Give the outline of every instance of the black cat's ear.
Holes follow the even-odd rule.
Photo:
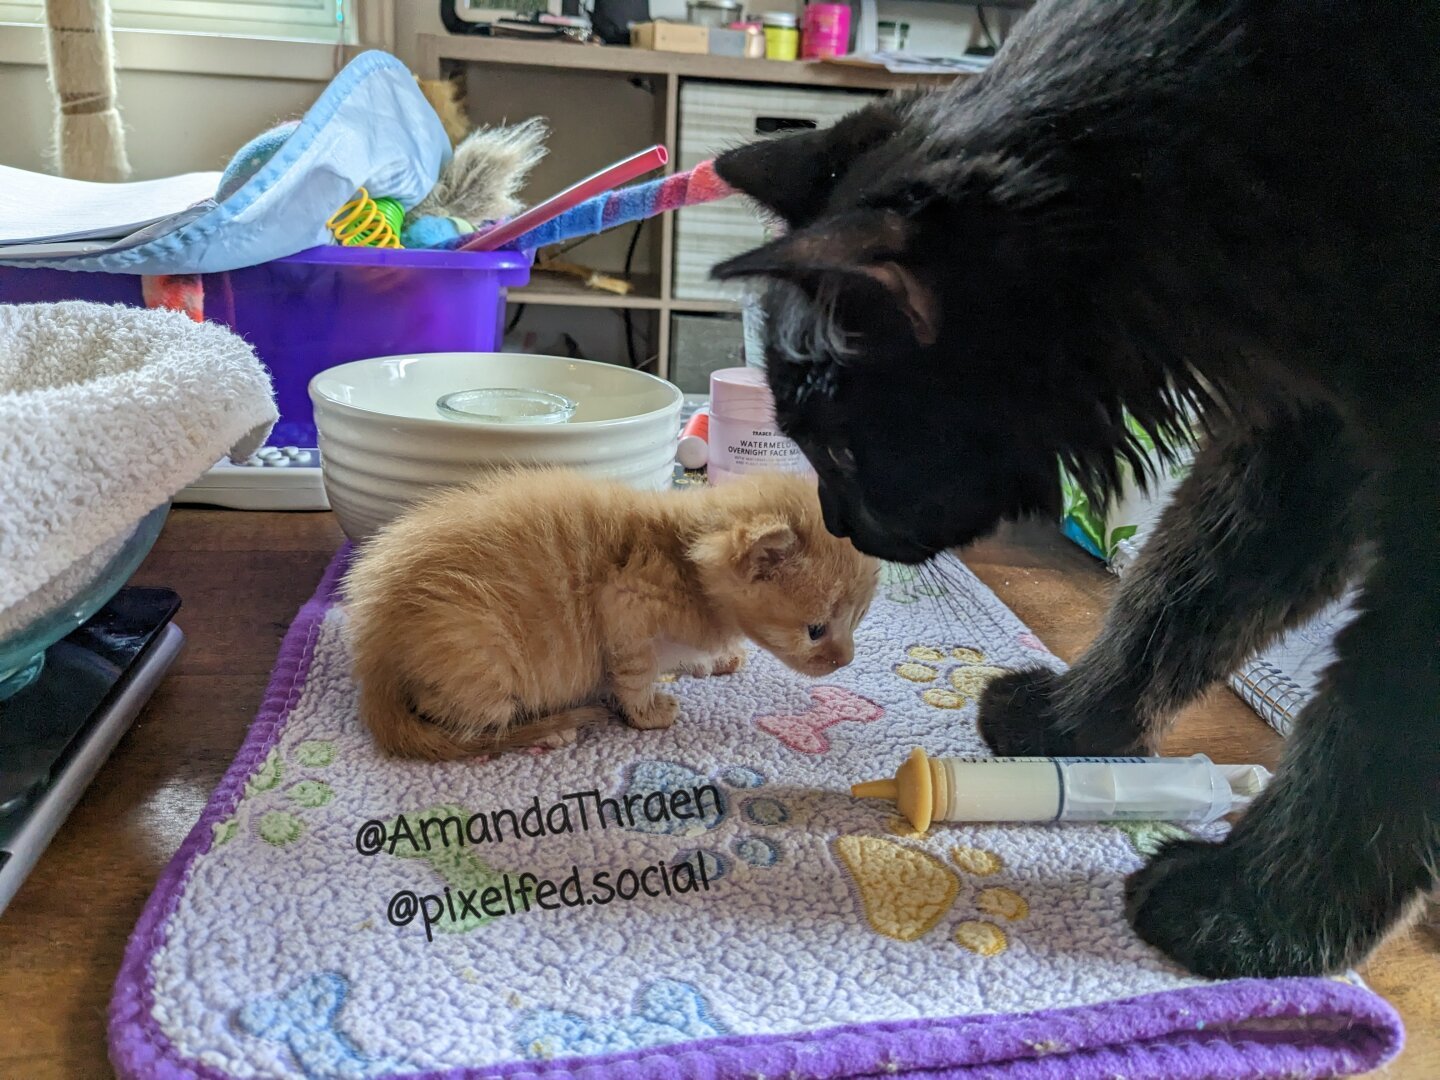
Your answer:
[[[885,101],[852,113],[828,128],[769,138],[722,153],[715,161],[716,174],[729,185],[758,202],[793,228],[807,223],[823,213],[834,186],[857,157],[890,138],[900,128],[901,118],[896,102]]]
[[[792,233],[715,266],[711,275],[718,280],[759,277],[787,281],[815,299],[826,291],[835,296],[854,294],[859,301],[885,306],[906,319],[918,345],[930,346],[938,339],[941,310],[934,291],[907,265],[906,240],[910,226],[897,214],[880,211],[861,211]]]

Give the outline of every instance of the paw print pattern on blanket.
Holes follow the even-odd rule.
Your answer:
[[[962,879],[944,860],[929,851],[872,836],[843,836],[834,841],[833,852],[855,886],[866,921],[875,932],[902,942],[914,942],[930,932],[956,907]],[[1009,948],[1009,938],[998,922],[984,919],[965,919],[956,926],[953,937],[959,945],[983,957],[995,956]],[[988,885],[976,891],[972,903],[980,913],[1011,924],[1029,917],[1029,904],[1018,892],[1006,886]],[[1003,871],[1004,861],[995,853],[972,847],[959,847],[950,852],[951,860],[964,874],[985,879]]]
[[[788,822],[790,814],[783,801],[759,791],[767,782],[763,775],[750,767],[734,765],[718,769],[711,777],[687,765],[663,760],[644,760],[631,767],[627,783],[618,800],[623,804],[626,797],[659,791],[667,794],[681,790],[706,793],[695,799],[706,811],[703,817],[650,820],[643,815],[643,803],[632,828],[639,831],[691,838],[706,837],[728,823],[771,828]],[[776,839],[743,833],[730,839],[725,853],[718,849],[725,844],[701,847],[682,854],[675,864],[689,862],[698,869],[703,861],[707,881],[714,883],[729,874],[735,857],[752,867],[766,869],[781,861],[783,849]]]
[[[627,827],[637,831],[676,836],[698,836],[718,828],[732,817],[733,804],[738,803],[742,818],[753,824],[778,825],[788,818],[788,811],[780,801],[766,796],[737,796],[734,792],[760,788],[767,782],[760,773],[747,767],[731,766],[717,770],[713,777],[687,765],[663,760],[641,760],[631,767],[626,785],[616,801],[627,809]],[[667,798],[677,792],[689,792],[691,797],[678,815],[672,812],[674,805],[662,806]]]
[[[754,724],[761,731],[774,736],[790,749],[800,753],[816,755],[827,753],[831,746],[825,730],[843,722],[873,723],[884,715],[884,709],[874,702],[842,687],[832,686],[816,686],[810,692],[812,707],[804,713],[783,715],[761,714],[755,717]]]
[[[699,835],[719,827],[730,814],[729,799],[714,778],[687,765],[665,760],[649,759],[635,762],[628,771],[628,778],[615,802],[628,811],[625,819],[626,827],[637,831],[663,835],[686,836]],[[671,813],[675,803],[670,797],[678,793],[688,793],[687,805],[679,807],[679,813]],[[747,770],[741,786],[758,786],[764,779]]]
[[[895,665],[892,670],[901,678],[916,684],[933,684],[920,692],[921,699],[932,707],[949,710],[958,709],[978,700],[988,682],[1005,673],[1005,669],[986,664],[984,654],[976,649],[963,646],[944,648],[916,644],[906,651],[907,660]]]
[[[503,888],[504,875],[472,851],[460,846],[450,846],[436,841],[428,850],[397,846],[393,854],[395,858],[415,859],[425,862],[444,883],[458,894],[481,895],[489,887]],[[488,924],[495,919],[480,910],[471,911],[457,905],[458,913],[453,919],[447,909],[433,924],[433,929],[446,933],[466,933]],[[470,814],[459,806],[441,805],[423,811],[412,818],[415,828],[423,835],[429,821],[443,822],[449,819],[465,820]],[[442,828],[435,832],[436,837],[446,835]]]
[[[549,1009],[534,1010],[526,1014],[516,1029],[515,1040],[518,1051],[527,1059],[541,1060],[564,1056],[597,1055],[710,1038],[726,1034],[727,1028],[711,1016],[704,996],[693,984],[671,979],[660,979],[638,991],[632,1012],[615,1016],[588,1017],[574,1012]]]
[[[777,842],[762,837],[744,835],[734,838],[727,850],[744,863],[758,869],[767,869],[776,865],[782,858],[782,849]],[[730,855],[711,848],[700,848],[683,854],[674,864],[689,863],[699,872],[702,864],[704,868],[704,880],[713,883],[725,877],[733,869]]]
[[[398,1070],[401,1063],[374,1058],[364,1053],[338,1025],[338,1018],[349,992],[349,980],[337,972],[321,972],[309,977],[285,995],[258,998],[243,1006],[236,1015],[236,1023],[241,1030],[256,1037],[284,1044],[306,1076],[314,1080],[358,1080]]]
[[[322,770],[335,760],[335,746],[330,740],[312,739],[300,743],[293,748],[287,758],[282,756],[280,746],[273,747],[253,776],[246,783],[236,815],[212,826],[215,846],[223,845],[235,837],[240,825],[240,806],[247,803],[272,802],[278,804],[273,808],[253,815],[255,835],[272,846],[283,846],[298,840],[304,831],[305,812],[325,806],[334,798],[334,790],[320,778],[306,777],[286,786],[285,781],[293,769]]]

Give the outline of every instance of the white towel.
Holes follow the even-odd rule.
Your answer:
[[[227,454],[245,456],[262,444],[278,415],[268,374],[245,342],[219,325],[195,323],[180,313],[76,302],[0,306],[0,638],[6,637],[63,600],[109,557],[145,514],[165,502]]]

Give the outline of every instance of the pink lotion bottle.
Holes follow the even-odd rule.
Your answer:
[[[773,399],[762,370],[754,367],[736,367],[712,371],[710,382],[710,413],[708,443],[708,481],[713,484],[720,484],[759,472],[776,471],[803,473],[813,472],[799,447],[780,432],[776,423]]]

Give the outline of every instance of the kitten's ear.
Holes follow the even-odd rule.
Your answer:
[[[789,281],[815,299],[828,289],[835,296],[857,292],[857,299],[886,304],[907,320],[917,342],[923,346],[933,345],[938,337],[941,310],[936,294],[906,263],[906,240],[911,228],[900,215],[885,211],[858,211],[785,236],[716,266],[711,275],[719,280],[760,277]]]
[[[737,531],[736,568],[748,581],[761,581],[773,577],[780,567],[794,552],[798,544],[798,538],[792,527],[781,521],[773,520],[759,522],[740,527]]]
[[[701,537],[693,545],[690,552],[692,558],[701,563],[732,570],[743,580],[752,582],[770,579],[798,547],[798,538],[791,526],[777,519],[764,519],[735,525]]]
[[[883,101],[848,115],[829,128],[773,137],[722,153],[715,161],[715,171],[722,180],[779,216],[792,228],[815,220],[824,210],[834,186],[856,158],[890,138],[901,127],[901,113],[896,101]]]

